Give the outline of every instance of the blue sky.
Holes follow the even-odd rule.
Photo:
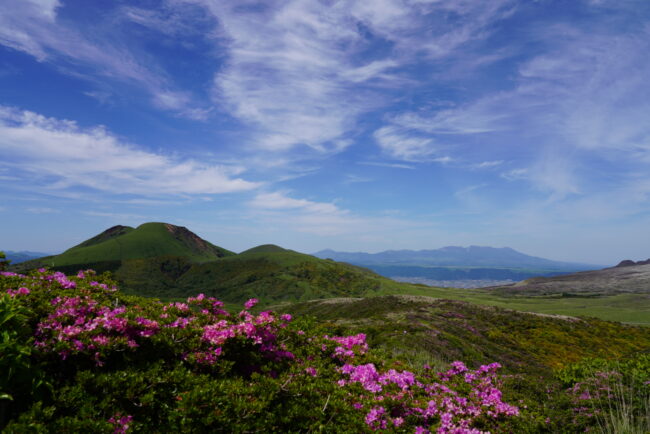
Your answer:
[[[0,249],[58,252],[116,224],[137,225],[152,220],[184,225],[215,244],[237,251],[268,242],[308,253],[322,249],[373,252],[388,249],[428,249],[451,245],[509,246],[526,253],[561,260],[610,264],[624,258],[646,259],[650,254],[650,4],[647,0],[489,0],[258,1],[234,0],[90,1],[86,0],[3,0],[0,11]]]

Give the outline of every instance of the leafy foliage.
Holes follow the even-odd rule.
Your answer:
[[[645,433],[650,431],[650,353],[639,353],[624,359],[615,361],[599,358],[590,358],[568,366],[559,371],[557,375],[569,392],[573,403],[574,423],[589,426],[597,425],[603,432],[616,432]]]
[[[34,352],[33,341],[27,321],[28,310],[13,296],[26,294],[25,288],[21,288],[13,292],[5,293],[0,295],[0,421],[4,420],[6,414],[24,406],[30,401],[48,393],[50,385],[46,379],[39,363],[34,361],[32,357]]]
[[[200,294],[183,302],[163,303],[120,293],[111,281],[88,270],[71,277],[43,269],[26,276],[5,272],[0,275],[0,289],[3,294],[3,329],[8,330],[12,346],[19,341],[11,336],[20,334],[29,348],[15,356],[2,357],[12,373],[4,386],[13,396],[39,371],[51,385],[46,395],[23,393],[23,399],[4,414],[2,422],[8,432],[36,431],[99,432],[152,431],[163,425],[168,431],[302,431],[435,430],[439,432],[476,432],[480,429],[495,429],[518,414],[518,408],[502,401],[497,363],[471,370],[459,361],[440,374],[428,369],[410,372],[400,363],[369,350],[364,335],[338,336],[336,327],[326,330],[310,320],[295,320],[288,314],[278,315],[270,311],[250,312],[258,300],[248,300],[238,314],[229,313],[218,299]],[[30,376],[16,375],[29,367]]]
[[[0,271],[4,271],[8,266],[10,263],[10,261],[6,259],[6,256],[4,252],[0,251]]]
[[[412,296],[384,296],[375,298],[313,301],[284,306],[285,310],[297,315],[312,315],[336,327],[342,327],[345,333],[366,332],[370,344],[385,351],[387,358],[398,358],[406,362],[443,366],[453,360],[462,359],[472,368],[493,360],[501,363],[509,374],[504,380],[503,391],[506,401],[518,403],[523,410],[514,427],[515,432],[582,432],[588,427],[605,429],[613,423],[604,420],[605,408],[615,407],[619,396],[647,396],[650,386],[646,383],[647,357],[650,346],[650,329],[603,321],[592,318],[566,318],[538,315],[456,301]],[[576,409],[585,406],[577,404],[572,386],[597,372],[606,370],[620,372],[626,386],[614,386],[623,392],[597,403],[589,402],[588,407],[601,406],[601,418],[591,418],[576,417]],[[633,414],[646,414],[647,402],[625,398],[626,406],[633,402]]]
[[[231,311],[209,294],[166,303],[119,292],[109,276],[87,271],[71,276],[42,269],[26,276],[8,272],[0,272],[1,369],[2,376],[1,424],[7,432],[41,431],[144,432],[160,429],[183,432],[226,431],[428,432],[578,432],[599,427],[604,430],[631,425],[642,427],[648,389],[650,330],[591,319],[562,319],[426,297],[397,296],[321,301],[283,306],[293,315],[254,310],[257,299],[248,300],[241,311]],[[301,271],[301,276],[321,276],[317,265],[306,266],[289,253],[283,263]],[[622,392],[593,394],[604,387]],[[605,371],[612,384],[601,382]],[[173,276],[176,270],[172,265],[167,271]]]

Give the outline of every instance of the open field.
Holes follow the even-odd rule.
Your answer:
[[[403,285],[389,289],[384,293],[388,294],[394,289],[396,294],[403,294],[422,295],[439,298],[465,301],[478,304],[496,306],[509,309],[538,313],[577,316],[596,317],[601,319],[641,325],[650,326],[650,294],[622,294],[607,296],[592,296],[568,297],[560,295],[542,296],[508,296],[491,293],[485,290],[477,290],[425,287],[421,285]]]

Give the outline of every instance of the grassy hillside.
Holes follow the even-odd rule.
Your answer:
[[[408,295],[417,295],[468,302],[476,304],[492,306],[521,311],[545,314],[552,314],[587,317],[595,317],[605,320],[650,326],[650,296],[640,293],[632,294],[604,295],[600,293],[585,293],[581,296],[559,293],[542,295],[507,293],[501,293],[483,289],[464,289],[431,287],[417,284],[402,284],[382,293],[381,295],[397,294]]]
[[[439,288],[416,284],[399,283],[374,274],[365,269],[332,261],[323,260],[289,251],[272,253],[250,252],[244,255],[231,256],[214,261],[197,264],[185,258],[172,256],[104,262],[54,267],[68,274],[75,274],[79,268],[91,268],[99,272],[112,271],[127,293],[170,299],[182,298],[199,290],[221,298],[228,302],[241,304],[247,297],[258,297],[263,304],[298,301],[335,297],[358,297],[396,294],[425,296],[537,313],[592,317],[613,321],[650,326],[650,298],[645,294],[621,294],[617,295],[587,294],[580,296],[563,294],[533,295],[529,294],[501,293],[479,289]]]
[[[58,255],[16,265],[12,270],[25,271],[45,265],[68,274],[75,274],[80,269],[93,269],[99,272],[112,271],[125,291],[134,294],[170,299],[186,297],[199,290],[232,303],[241,303],[251,297],[259,298],[263,304],[300,301],[337,297],[359,297],[396,294],[419,295],[463,301],[531,312],[577,316],[594,316],[602,319],[650,326],[650,299],[647,288],[635,292],[619,293],[606,289],[622,282],[639,281],[637,277],[624,280],[618,275],[639,276],[630,272],[642,266],[650,269],[650,265],[631,267],[609,271],[588,272],[541,281],[546,282],[567,282],[572,288],[551,291],[545,286],[536,292],[535,285],[514,285],[502,290],[467,290],[429,287],[421,285],[396,282],[378,275],[367,269],[299,253],[273,245],[262,245],[248,250],[237,255],[203,240],[185,228],[163,223],[146,223],[135,229],[124,226],[116,226]],[[592,276],[588,280],[581,276]]]
[[[284,252],[288,250],[276,245],[270,244],[265,244],[263,245],[257,246],[240,253],[240,255],[244,255],[258,253],[269,253]]]
[[[115,274],[116,278],[123,283],[125,290],[139,294],[166,298],[185,297],[199,290],[228,302],[241,303],[250,297],[256,297],[263,303],[306,300],[333,297],[363,296],[399,290],[400,284],[355,266],[320,259],[307,255],[283,249],[257,249],[211,262],[193,263],[176,257],[162,257],[146,260],[125,260]]]
[[[312,315],[322,321],[329,321],[351,333],[367,333],[370,344],[380,347],[400,358],[440,365],[457,359],[475,366],[490,360],[496,361],[516,372],[538,373],[545,372],[549,373],[585,358],[621,358],[650,351],[650,328],[624,325],[592,318],[577,318],[528,313],[458,301],[419,296],[406,296],[398,295],[369,298],[334,299],[281,305],[280,309],[299,315]]]
[[[12,267],[14,271],[22,272],[45,266],[69,274],[75,274],[80,269],[93,269],[99,272],[111,271],[125,290],[132,294],[151,296],[167,299],[185,297],[200,290],[231,303],[241,303],[251,297],[259,298],[264,303],[350,296],[360,296],[398,290],[399,284],[360,267],[317,258],[269,244],[255,247],[238,255],[203,240],[185,228],[163,223],[146,223],[135,229],[124,226],[116,226],[60,254]]]
[[[227,256],[234,255],[234,253],[203,240],[185,228],[163,223],[146,223],[136,228],[120,227],[112,228],[60,254],[49,259],[50,265],[55,267],[60,266],[94,263],[108,261],[119,261],[166,256],[176,256],[199,262],[213,260]]]

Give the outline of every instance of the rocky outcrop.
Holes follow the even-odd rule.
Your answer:
[[[641,265],[649,265],[650,263],[650,259],[648,259],[644,261],[639,261],[635,262],[635,261],[627,259],[622,261],[617,265],[616,264],[615,268],[632,266]]]

